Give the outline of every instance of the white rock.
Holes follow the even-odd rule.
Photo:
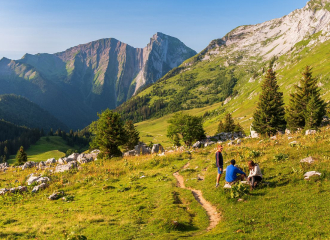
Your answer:
[[[316,175],[321,176],[321,173],[314,171],[308,171],[310,172],[306,172],[304,175],[305,179],[307,180],[311,177]]]
[[[39,191],[40,190],[44,189],[48,186],[47,183],[42,183],[39,185],[34,187],[32,191],[34,193]]]
[[[77,168],[77,163],[76,161],[72,161],[64,165],[57,165],[55,169],[55,173],[68,171],[72,169]]]
[[[316,134],[316,130],[306,130],[305,135],[311,135]]]
[[[35,182],[40,183],[45,183],[50,181],[51,180],[47,177],[35,176],[32,174],[27,181],[27,184],[30,185]]]
[[[46,164],[47,165],[55,164],[57,162],[55,158],[49,158],[51,159],[47,159]]]
[[[165,151],[162,145],[160,144],[154,144],[151,151],[152,154],[157,153],[155,154],[162,153]]]
[[[301,160],[300,162],[305,162],[310,164],[314,162],[314,159],[310,156],[306,158]]]

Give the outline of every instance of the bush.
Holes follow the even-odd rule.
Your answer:
[[[249,193],[249,189],[248,185],[241,183],[238,183],[234,184],[231,188],[231,198],[240,198]]]

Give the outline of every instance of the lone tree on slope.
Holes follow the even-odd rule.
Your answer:
[[[90,145],[93,148],[99,148],[101,152],[101,155],[105,156],[109,158],[116,156],[121,156],[121,152],[118,147],[125,144],[127,140],[127,136],[120,114],[108,109],[98,115],[99,119],[91,124],[91,131],[94,135],[94,136]]]
[[[285,130],[286,126],[285,116],[285,112],[283,98],[283,93],[279,91],[279,87],[277,83],[276,76],[276,72],[274,72],[272,68],[269,68],[266,75],[261,87],[262,90],[256,110],[253,115],[253,129],[262,135],[273,136],[277,131],[281,130]]]
[[[189,115],[186,115],[181,112],[182,113],[177,113],[167,122],[171,125],[169,125],[167,131],[167,137],[171,139],[176,146],[180,146],[180,141],[182,140],[187,146],[191,146],[193,142],[199,140],[204,137],[205,137],[205,132],[203,128],[202,121],[202,117],[193,116]]]
[[[16,155],[16,159],[19,165],[21,165],[26,162],[27,162],[27,155],[24,150],[24,148],[25,147],[21,146]]]
[[[312,77],[312,69],[310,66],[306,66],[302,74],[302,77],[299,82],[299,85],[295,85],[295,92],[290,95],[289,105],[287,109],[287,116],[288,128],[291,130],[297,130],[297,128],[306,128],[310,129],[319,127],[322,121],[322,117],[326,114],[326,103],[321,99],[320,92],[320,88],[317,87],[317,79]]]

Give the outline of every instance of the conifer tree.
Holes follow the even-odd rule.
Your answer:
[[[260,95],[256,110],[253,115],[253,129],[262,135],[266,135],[270,136],[275,134],[278,130],[285,130],[286,125],[285,116],[285,112],[283,98],[283,93],[279,91],[279,87],[277,83],[276,76],[276,72],[274,72],[272,68],[269,68],[266,75],[261,87],[262,91]]]
[[[24,150],[24,148],[25,147],[21,146],[16,155],[16,159],[19,165],[21,165],[26,162],[27,162],[27,155]]]
[[[312,69],[310,66],[306,66],[302,74],[303,75],[299,83],[299,85],[295,85],[295,92],[290,95],[289,107],[287,109],[287,118],[288,126],[291,130],[295,130],[298,128],[306,128],[311,127],[316,128],[321,125],[322,118],[326,113],[325,109],[326,105],[324,101],[321,98],[320,94],[320,90],[317,86],[317,79],[312,77]],[[307,104],[313,105],[314,110],[310,108],[307,112]],[[310,114],[312,114],[312,120]],[[308,121],[308,126],[306,125]]]
[[[140,136],[139,138],[139,133],[135,127],[132,120],[128,120],[130,121],[126,121],[124,128],[125,128],[126,133],[128,137],[127,141],[124,146],[126,150],[130,150],[134,148],[139,142]]]
[[[218,125],[218,128],[217,133],[226,132],[224,130],[224,126],[221,120]]]
[[[230,113],[228,113],[225,118],[224,125],[224,132],[234,132],[235,126],[235,124],[233,119]]]
[[[238,133],[239,132],[243,132],[244,131],[242,126],[237,122],[237,124],[235,124],[234,132]]]
[[[101,156],[105,156],[109,158],[116,156],[121,156],[121,152],[118,147],[122,145],[127,141],[127,137],[126,132],[124,128],[124,123],[122,122],[120,114],[107,109],[99,115],[99,119],[91,124],[91,131],[94,135],[91,143],[90,144],[91,148],[99,148],[101,152]]]

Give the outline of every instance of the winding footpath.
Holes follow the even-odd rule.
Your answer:
[[[210,223],[207,229],[207,231],[209,231],[215,227],[219,222],[221,220],[220,213],[218,213],[216,207],[214,206],[209,202],[202,196],[202,192],[199,190],[194,189],[190,188],[187,188],[184,183],[184,179],[183,176],[180,175],[179,172],[177,172],[172,175],[177,179],[178,185],[178,187],[185,189],[187,189],[191,191],[195,198],[201,205],[205,210],[207,213],[209,217]],[[185,169],[189,164],[189,163],[184,166]]]

